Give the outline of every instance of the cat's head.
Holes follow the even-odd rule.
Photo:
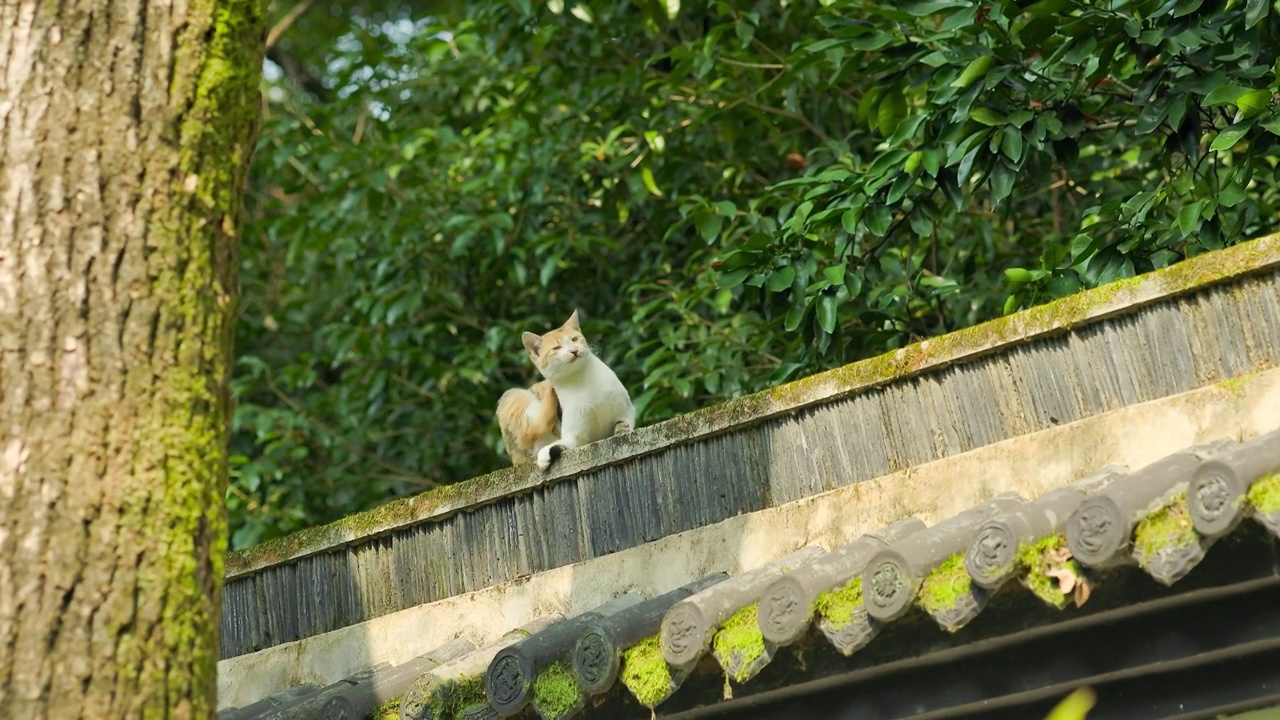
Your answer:
[[[582,368],[581,360],[593,354],[580,328],[576,309],[566,322],[561,327],[540,335],[530,332],[523,332],[522,337],[523,343],[531,359],[543,377],[552,380],[571,376]]]

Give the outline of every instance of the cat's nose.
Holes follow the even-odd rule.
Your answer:
[[[571,355],[576,358],[580,356],[582,351],[578,348],[571,348],[570,351]]]

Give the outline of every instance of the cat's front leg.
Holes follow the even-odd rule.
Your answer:
[[[542,470],[547,470],[554,461],[562,454],[564,450],[571,449],[580,445],[576,438],[567,435],[554,442],[540,449],[537,455],[537,465]]]
[[[635,426],[635,411],[634,407],[629,402],[621,418],[616,421],[614,425],[613,435],[620,435],[634,430]]]

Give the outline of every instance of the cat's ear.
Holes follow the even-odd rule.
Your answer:
[[[532,356],[538,356],[542,343],[542,337],[532,332],[524,332],[522,335],[522,341],[524,346]]]
[[[566,322],[563,327],[568,329],[581,331],[578,314],[578,310],[576,308],[574,311]]]

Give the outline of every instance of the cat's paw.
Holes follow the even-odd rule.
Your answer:
[[[630,432],[633,428],[631,423],[624,420],[620,420],[615,423],[613,434],[616,436]]]
[[[563,451],[563,447],[559,445],[553,444],[544,447],[539,450],[537,457],[537,465],[542,470],[547,470],[554,461],[559,458]]]

